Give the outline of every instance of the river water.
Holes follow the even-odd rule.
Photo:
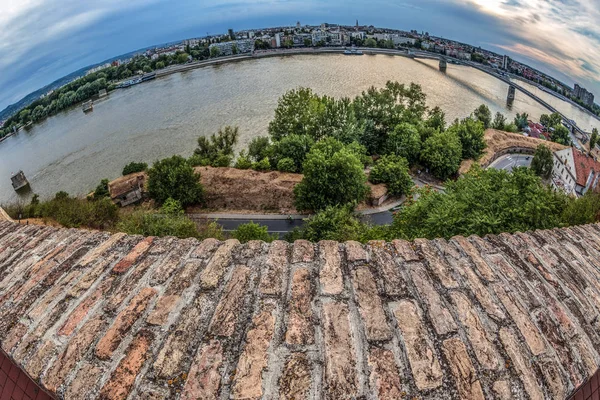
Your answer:
[[[11,173],[23,169],[31,184],[32,191],[45,199],[60,190],[79,195],[88,193],[104,178],[114,179],[119,176],[123,166],[132,161],[151,162],[175,154],[192,155],[198,136],[214,134],[219,128],[227,125],[240,126],[240,140],[236,150],[244,149],[253,137],[267,134],[267,127],[274,114],[278,97],[290,89],[302,86],[310,87],[317,93],[337,97],[353,97],[372,86],[381,87],[389,80],[422,85],[429,107],[439,106],[446,112],[447,122],[467,116],[482,103],[488,105],[494,114],[499,110],[512,120],[515,114],[525,112],[535,119],[549,111],[519,91],[510,110],[506,104],[508,85],[489,75],[469,67],[449,64],[446,73],[441,73],[435,60],[415,60],[391,56],[296,55],[287,57],[265,58],[201,68],[171,75],[126,89],[116,91],[95,103],[93,113],[85,114],[77,107],[57,115],[0,143],[0,203],[26,199],[32,193],[17,195],[12,189],[10,182]]]

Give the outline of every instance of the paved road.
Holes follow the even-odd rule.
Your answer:
[[[494,168],[500,170],[512,171],[515,167],[529,167],[531,164],[533,156],[531,155],[513,154],[509,154],[500,157],[493,162],[488,168]]]

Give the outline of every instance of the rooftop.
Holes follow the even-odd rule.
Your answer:
[[[592,225],[535,232],[463,238],[369,243],[305,242],[248,243],[150,238],[0,222],[0,347],[25,372],[51,394],[66,399],[319,398],[448,398],[564,398],[597,371],[600,361],[599,313],[600,309],[600,226]]]
[[[596,174],[600,173],[600,163],[590,156],[585,154],[578,150],[573,148],[572,150],[575,164],[577,184],[581,186],[585,187],[589,176],[592,171]]]

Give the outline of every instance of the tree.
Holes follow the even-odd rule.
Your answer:
[[[359,241],[362,233],[364,233],[364,226],[354,213],[351,205],[334,207],[330,206],[310,217],[306,220],[299,236],[312,242],[317,242],[323,240],[332,240],[340,242],[344,242],[350,240]]]
[[[146,164],[148,163],[140,162],[131,162],[125,166],[122,172],[123,177],[124,176],[129,174],[141,172],[147,170],[148,165]]]
[[[531,168],[536,174],[544,179],[549,179],[552,173],[553,167],[553,155],[551,150],[545,145],[542,144],[537,147],[531,164]]]
[[[524,129],[528,126],[528,123],[529,117],[527,113],[524,113],[520,114],[518,112],[514,120],[514,123],[521,132]]]
[[[421,137],[416,127],[408,123],[401,123],[390,133],[386,141],[385,148],[385,153],[402,157],[408,161],[410,165],[414,165],[419,159],[421,147]]]
[[[182,64],[187,62],[188,60],[189,55],[186,53],[179,53],[181,54],[177,55],[177,63]]]
[[[258,162],[253,163],[252,165],[252,169],[259,171],[268,171],[271,169],[271,165],[269,159],[265,157],[264,159]]]
[[[167,199],[171,198],[180,202],[183,207],[188,205],[200,203],[203,199],[203,188],[199,181],[200,174],[195,173],[193,168],[187,160],[180,156],[174,156],[156,162],[148,172],[148,190],[149,196],[160,204],[164,203]]]
[[[231,50],[233,55],[237,55],[239,52],[238,46],[235,44],[233,44]]]
[[[312,45],[312,40],[307,38],[305,39],[304,40],[304,46],[307,47],[311,47]]]
[[[214,46],[210,47],[210,57],[213,58],[219,57],[221,53],[221,51],[218,46]]]
[[[553,128],[559,125],[561,125],[562,121],[562,116],[558,113],[552,113],[551,115],[543,114],[540,118],[540,123],[549,129],[549,128]]]
[[[385,155],[378,160],[370,172],[369,179],[370,182],[376,184],[382,183],[386,184],[389,193],[393,195],[400,196],[406,194],[414,184],[409,174],[408,162],[404,158],[394,155]]]
[[[595,223],[600,221],[600,194],[588,190],[583,197],[571,200],[563,212],[562,217],[563,222],[569,226],[576,225],[581,225]]]
[[[363,171],[363,165],[355,151],[332,138],[326,138],[316,144],[309,153],[303,166],[304,172],[303,180],[294,188],[295,201],[296,207],[300,210],[320,210],[330,206],[343,205],[363,201],[369,189],[366,183],[366,177]]]
[[[406,239],[425,238],[449,238],[456,235],[464,236],[494,234],[519,231],[524,232],[537,229],[549,229],[562,225],[562,213],[568,201],[567,196],[548,187],[528,168],[516,168],[510,173],[503,170],[488,169],[484,170],[476,166],[456,181],[447,181],[444,192],[438,192],[428,188],[418,189],[418,200],[409,199],[404,206],[395,216],[391,229],[393,237]]]
[[[258,240],[263,241],[269,243],[277,239],[277,235],[270,235],[268,232],[268,227],[263,225],[256,224],[251,221],[251,222],[244,224],[239,225],[237,229],[232,232],[232,237],[240,241],[240,243],[246,243],[252,240]]]
[[[485,104],[481,104],[474,112],[473,115],[475,119],[483,123],[484,129],[489,129],[492,123],[492,115],[490,110]]]
[[[229,166],[234,154],[234,145],[237,143],[239,135],[239,131],[238,127],[227,126],[223,129],[220,129],[216,135],[213,133],[209,139],[204,136],[198,137],[198,147],[195,149],[194,154],[195,159],[193,163],[198,165],[225,166]]]
[[[506,127],[506,123],[507,119],[506,118],[502,113],[498,112],[497,112],[495,116],[494,120],[492,123],[492,128],[498,130],[505,131]]]
[[[598,129],[593,127],[592,132],[590,139],[590,145],[589,143],[590,148],[590,151],[594,150],[598,141],[599,136],[598,135]]]
[[[550,139],[554,142],[568,146],[571,144],[570,134],[568,129],[561,125],[557,125],[559,126],[554,127],[554,131],[550,133]]]
[[[102,179],[99,185],[95,189],[93,198],[94,200],[98,200],[102,198],[110,196],[108,186],[109,180],[107,179]]]
[[[428,118],[425,122],[425,125],[430,128],[436,129],[442,131],[446,129],[445,115],[444,111],[438,106],[437,106],[430,110],[428,114]]]
[[[165,63],[162,61],[158,61],[156,64],[156,69],[161,69],[165,68]]]
[[[458,171],[462,158],[462,147],[461,142],[457,134],[451,131],[437,132],[425,141],[421,153],[421,158],[423,162],[430,170],[434,176],[444,180],[451,176],[455,175]]]
[[[248,155],[253,161],[257,162],[269,156],[271,152],[270,151],[271,145],[268,137],[256,137],[250,142],[249,146]]]
[[[364,47],[375,48],[377,47],[377,41],[373,38],[367,38],[364,42]]]
[[[480,156],[487,145],[484,139],[485,131],[483,123],[479,121],[476,121],[470,118],[467,118],[461,121],[457,121],[447,129],[449,131],[457,135],[460,140],[462,148],[462,159],[476,159]]]

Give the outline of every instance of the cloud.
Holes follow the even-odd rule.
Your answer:
[[[527,61],[535,67],[571,83],[577,81],[600,93],[598,74],[600,67],[600,10],[596,0],[373,0],[238,0],[96,0],[92,2],[77,0],[0,0],[0,110],[29,93],[75,70],[136,49],[175,40],[223,32],[230,27],[241,29],[293,24],[298,20],[314,23],[329,22],[353,24],[357,18],[363,23],[409,30],[415,29],[477,45],[493,44],[491,49]]]

